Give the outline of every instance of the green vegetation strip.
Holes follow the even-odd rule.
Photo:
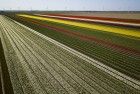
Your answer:
[[[5,58],[4,53],[4,52],[1,41],[0,39],[0,59],[2,74],[2,78],[0,79],[4,79],[2,81],[4,82],[0,82],[3,84],[2,87],[4,91],[3,93],[6,94],[14,94],[11,82],[9,74],[8,69]],[[2,94],[1,92],[0,94]]]
[[[140,79],[140,76],[137,74],[140,74],[140,57],[135,56],[131,55],[123,54],[120,53],[104,47],[95,43],[89,42],[84,40],[80,40],[79,38],[73,36],[69,36],[65,34],[52,30],[45,28],[43,28],[37,25],[33,24],[29,21],[22,20],[19,18],[13,18],[16,20],[24,24],[29,27],[34,29],[41,33],[54,39],[74,49],[78,50],[78,51],[83,53],[98,60],[111,67],[121,72],[134,78],[138,80]]]

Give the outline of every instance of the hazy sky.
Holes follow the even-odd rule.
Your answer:
[[[121,10],[136,11],[140,11],[140,0],[0,0],[0,10],[6,9],[7,10],[32,10],[30,9],[35,10],[91,10],[102,11],[104,10],[109,11],[107,10],[111,11],[118,10],[116,11]]]

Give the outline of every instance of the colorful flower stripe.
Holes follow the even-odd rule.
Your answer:
[[[75,32],[61,28],[60,28],[56,26],[51,26],[37,21],[30,19],[27,20],[34,24],[36,24],[42,27],[49,28],[47,29],[54,30],[60,32],[62,32],[69,35],[69,36],[72,35],[70,36],[75,36],[83,40],[85,40],[94,41],[94,42],[99,44],[108,48],[110,48],[114,50],[114,49],[122,53],[123,53],[127,54],[125,53],[140,55],[140,51],[138,51],[134,49],[126,47],[116,44],[106,41],[99,39],[94,36],[90,36],[84,35],[80,33]],[[26,20],[28,19],[23,19]]]
[[[120,28],[109,26],[100,25],[94,24],[83,23],[71,21],[62,20],[50,18],[47,18],[35,16],[22,14],[18,14],[18,16],[19,16],[35,19],[40,20],[44,20],[53,22],[66,24],[71,25],[82,27],[84,28],[95,29],[104,31],[114,33],[125,35],[132,37],[135,37],[140,38],[140,32],[138,30],[132,29],[126,29],[128,30],[121,28]]]
[[[55,15],[57,16],[53,15],[49,15],[35,14],[36,15],[42,17],[52,18],[59,19],[67,20],[74,21],[83,22],[96,24],[94,23],[98,24],[97,23],[103,24],[110,25],[114,26],[113,25],[117,26],[121,26],[125,27],[129,28],[128,27],[132,28],[136,28],[140,29],[140,23],[125,22],[121,21],[123,22],[119,21],[108,20],[96,19],[92,19],[79,17],[79,19],[76,15],[76,17],[66,16],[59,16]]]
[[[104,17],[88,16],[83,16],[75,15],[71,15],[57,14],[43,14],[41,15],[46,15],[57,16],[70,17],[76,18],[80,18],[93,19],[99,20],[112,21],[122,22],[135,23],[140,23],[140,20],[138,19],[128,19],[118,18]]]

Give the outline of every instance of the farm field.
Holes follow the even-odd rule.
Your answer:
[[[140,13],[138,12],[119,12],[121,11],[117,12],[118,11],[113,12],[112,10],[112,12],[108,11],[110,12],[102,11],[103,12],[97,11],[92,12],[94,11],[84,11],[78,12],[80,11],[76,12],[78,11],[63,11],[61,12],[57,11],[59,12],[55,11],[54,12],[52,11],[48,12],[41,12],[38,14],[52,14],[63,15],[76,16],[80,16],[78,15],[83,16],[92,17],[90,16],[94,17],[98,17],[113,18],[127,19],[131,20],[129,19],[135,19],[139,20],[140,18]]]
[[[114,18],[117,20],[112,20],[113,18],[99,17],[87,16],[72,15],[55,13],[17,13],[11,13],[11,14],[0,15],[0,36],[4,52],[6,62],[9,73],[9,78],[10,78],[14,94],[139,94],[140,92],[140,39],[140,23],[139,19],[130,19]]]
[[[37,14],[53,14],[57,15],[55,14],[60,15],[75,16],[81,16],[92,17],[96,17],[111,18],[116,18],[123,19],[127,19],[131,20],[132,19],[137,20],[135,19],[139,20],[140,19],[139,15],[140,17],[140,13],[138,10],[137,12],[135,11],[128,12],[122,11],[123,12],[119,11],[118,12],[116,11],[36,11],[30,12],[32,11],[29,12],[25,11],[24,13]],[[24,12],[21,12],[19,13],[23,13]],[[16,12],[18,13],[20,12]]]
[[[66,45],[95,59],[100,61],[109,66],[116,69],[117,70],[137,79],[139,79],[139,63],[140,59],[139,55],[140,51],[140,48],[139,43],[140,45],[139,36],[140,34],[139,29],[122,27],[123,26],[117,26],[103,25],[101,24],[102,29],[107,28],[111,28],[110,32],[106,32],[102,30],[98,30],[98,27],[100,27],[100,24],[97,24],[97,29],[94,29],[94,27],[96,24],[95,25],[88,28],[82,27],[80,27],[81,25],[75,26],[75,24],[77,25],[77,22],[73,21],[75,22],[74,24],[70,21],[71,22],[67,24],[67,23],[66,19],[64,23],[63,22],[61,18],[61,20],[54,18],[48,21],[48,18],[44,17],[36,16],[32,15],[22,15],[18,15],[15,17],[15,20],[19,21],[24,24],[36,30],[41,33],[54,39]],[[129,33],[133,33],[134,35],[135,36],[129,36]],[[123,34],[120,34],[121,32],[122,29]],[[30,18],[32,17],[32,16],[36,18]],[[40,18],[43,18],[43,20],[41,19],[40,21]],[[62,21],[62,22],[59,23],[59,21]],[[121,31],[118,32],[118,29],[119,30]],[[113,31],[116,30],[116,32]],[[127,30],[126,32],[124,31]]]

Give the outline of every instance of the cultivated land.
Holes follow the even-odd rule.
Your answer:
[[[12,87],[9,87],[14,94],[74,94],[140,94],[140,47],[139,24],[134,21],[123,20],[119,21],[121,24],[117,23],[113,24],[108,24],[108,22],[102,23],[90,22],[97,19],[90,17],[88,21],[81,21],[81,17],[77,21],[77,17],[59,13],[53,14],[47,13],[49,14],[44,13],[43,16],[41,13],[29,14],[9,14],[6,16],[0,16],[0,32],[2,44],[4,51],[6,61],[6,65],[9,72],[9,84],[11,80]],[[109,20],[112,22],[117,22],[115,21]],[[7,82],[1,82],[4,84]],[[86,19],[84,16],[84,20]]]
[[[65,11],[67,12],[38,12],[36,13],[42,14],[46,13],[47,14],[57,14],[66,15],[79,16],[79,15],[82,16],[88,16],[92,17],[90,16],[100,17],[115,18],[130,19],[139,19],[140,21],[140,12],[118,12],[120,11],[116,12],[111,11],[113,12],[97,12],[99,11],[95,12],[87,12],[89,11],[85,12],[76,12],[78,11],[69,12]]]

